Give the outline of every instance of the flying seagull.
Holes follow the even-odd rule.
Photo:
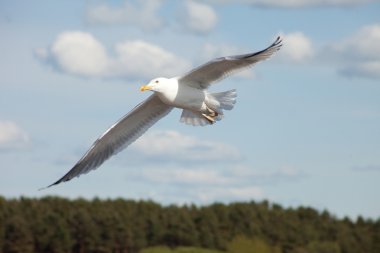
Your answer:
[[[151,90],[154,93],[144,101],[139,104],[131,111],[108,129],[97,139],[85,154],[74,166],[70,171],[57,181],[45,188],[47,188],[72,179],[97,168],[106,160],[131,144],[146,132],[152,125],[165,116],[174,108],[182,109],[182,113],[180,118],[180,122],[195,126],[211,125],[223,118],[224,110],[231,110],[236,102],[236,90],[232,90],[216,93],[211,93],[207,90],[210,85],[238,71],[252,66],[259,61],[267,59],[282,47],[282,39],[278,36],[277,39],[267,48],[258,52],[246,54],[216,58],[194,69],[182,76],[170,78],[158,78],[151,80],[148,84],[141,87],[141,91]]]

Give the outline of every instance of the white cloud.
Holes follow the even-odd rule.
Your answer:
[[[120,5],[113,5],[109,3],[104,3],[88,7],[86,13],[86,20],[91,24],[109,25],[122,24],[129,25],[143,29],[145,31],[155,31],[162,28],[166,24],[170,24],[170,19],[159,15],[159,11],[165,2],[162,0],[152,0],[148,1],[140,0],[134,1],[136,2],[126,1]],[[200,2],[201,1],[187,0],[182,3],[182,8],[173,10],[179,13],[180,25],[184,27],[187,31],[194,33],[203,34],[210,32],[215,26],[217,22],[217,14],[211,6]]]
[[[221,187],[225,188],[248,187],[254,185],[267,185],[288,182],[293,182],[305,178],[307,175],[303,172],[291,166],[284,166],[275,170],[257,170],[241,164],[221,164],[217,166],[203,163],[201,164],[194,164],[190,166],[182,166],[166,164],[161,167],[156,162],[153,167],[148,166],[141,169],[143,178],[154,183],[161,183],[169,185],[179,184],[180,185],[189,185],[193,188],[200,187]]]
[[[226,187],[223,186],[219,187],[189,187],[177,186],[176,188],[172,187],[167,188],[164,190],[156,191],[158,190],[151,190],[149,193],[150,198],[165,204],[177,204],[181,205],[188,204],[199,204],[203,205],[217,202],[218,203],[229,203],[239,201],[246,201],[259,200],[265,198],[264,190],[260,187],[256,186],[248,186]]]
[[[276,58],[284,62],[298,63],[302,63],[311,59],[314,55],[314,51],[312,43],[310,39],[300,32],[293,32],[295,33],[281,34],[280,35],[283,39],[283,45]]]
[[[231,183],[231,179],[225,176],[221,175],[221,173],[217,171],[210,169],[204,170],[206,169],[192,168],[186,168],[182,169],[178,168],[172,169],[167,169],[163,170],[155,168],[153,169],[143,169],[143,176],[150,181],[157,183],[170,183],[194,185],[225,185]]]
[[[135,41],[126,41],[116,45],[115,50],[118,56],[114,64],[114,69],[116,73],[124,76],[130,75],[140,77],[151,78],[161,76],[171,77],[185,73],[190,67],[190,63],[163,49],[155,45],[139,40]]]
[[[243,201],[265,198],[264,190],[266,186],[281,183],[290,183],[305,178],[306,174],[291,166],[284,166],[278,169],[272,170],[257,170],[241,164],[223,164],[216,166],[213,164],[196,164],[190,167],[186,166],[170,165],[166,164],[162,166],[156,164],[153,166],[140,168],[141,177],[138,178],[139,181],[147,182],[158,187],[163,186],[168,190],[162,197],[162,191],[158,195],[163,200],[179,203],[188,202],[205,204],[217,201],[220,202]]]
[[[166,161],[197,162],[233,161],[240,160],[240,153],[235,147],[227,145],[223,143],[198,139],[198,138],[180,133],[175,131],[156,131],[154,132],[148,133],[141,137],[132,147],[134,150],[144,154],[147,159]]]
[[[347,76],[359,76],[373,78],[380,78],[380,23],[363,27],[349,37],[339,42],[333,44],[326,49],[326,57],[335,58],[341,66],[339,72]]]
[[[223,201],[221,202],[242,201],[247,201],[255,199],[260,199],[264,198],[264,193],[263,189],[257,186],[241,186],[239,187],[226,187],[220,188],[204,189],[197,191],[198,199],[205,204]]]
[[[286,8],[295,8],[316,7],[346,7],[365,4],[375,2],[378,0],[237,0],[239,1],[231,0],[210,0],[207,2],[218,3],[236,3],[238,2],[244,4],[249,4],[255,6],[263,7]]]
[[[119,42],[115,46],[113,55],[108,54],[104,46],[94,36],[89,33],[78,31],[68,31],[60,34],[50,48],[39,48],[35,50],[35,55],[48,63],[52,64],[60,70],[67,73],[87,77],[123,77],[135,79],[150,79],[159,76],[165,76],[169,77],[179,75],[187,71],[191,64],[160,47],[141,40]]]
[[[248,182],[253,182],[256,184],[272,184],[280,182],[285,182],[298,180],[306,177],[307,175],[303,172],[297,169],[292,166],[286,165],[274,170],[264,169],[266,170],[257,170],[243,165],[239,165],[234,167],[233,172],[230,176],[232,178],[236,178],[236,182],[244,182],[245,179]]]
[[[350,36],[335,43],[331,43],[320,50],[315,50],[311,40],[301,32],[297,32],[279,35],[283,37],[283,45],[275,60],[287,63],[304,63],[318,58],[324,65],[332,64],[336,65],[340,74],[351,77],[357,76],[369,78],[380,78],[380,24],[374,24],[372,25],[364,26]]]
[[[360,60],[378,60],[380,57],[380,24],[371,25],[365,26],[358,30],[354,34],[340,42],[336,43],[332,46],[332,49],[339,53],[343,54],[350,57]]]
[[[262,188],[246,178],[233,174],[233,166],[227,168],[232,171],[230,173],[221,167],[217,168],[203,165],[202,166],[189,168],[178,168],[178,166],[159,168],[156,166],[153,168],[146,168],[142,170],[142,180],[146,180],[156,185],[158,184],[167,186],[170,189],[167,194],[171,196],[161,196],[161,198],[174,202],[179,203],[187,202],[192,203],[200,203],[205,204],[217,201],[219,202],[244,201],[265,197],[264,196]],[[178,190],[180,187],[180,194],[177,194]]]
[[[29,137],[27,133],[16,124],[14,122],[10,121],[0,121],[0,150],[7,149],[19,148],[24,147],[29,143]]]
[[[78,31],[62,32],[53,44],[50,49],[51,56],[62,70],[69,73],[87,76],[102,76],[106,74],[110,64],[110,60],[107,55],[106,51],[102,44],[94,38],[91,34]],[[38,52],[43,52],[41,48]]]
[[[162,5],[162,0],[152,0],[146,1],[140,0],[132,4],[130,1],[125,1],[123,5],[119,6],[112,6],[108,4],[103,4],[89,7],[87,10],[86,17],[89,23],[96,24],[127,24],[136,26],[140,27],[144,30],[155,30],[162,27],[163,23],[163,19],[156,14]]]
[[[192,32],[202,34],[210,32],[215,26],[217,22],[217,14],[211,6],[198,2],[190,0],[187,0],[185,3],[184,13],[181,18],[184,27],[188,30]]]

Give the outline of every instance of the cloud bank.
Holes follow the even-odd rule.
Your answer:
[[[376,78],[380,78],[380,24],[374,24],[376,25],[365,26],[348,38],[337,44],[333,46],[333,50],[335,51],[338,56],[343,57],[348,64],[341,69],[342,72],[347,75],[358,76],[362,76]]]
[[[163,1],[159,0],[154,0],[144,1],[140,0],[134,3],[129,1],[125,1],[122,6],[113,6],[105,3],[100,5],[92,6],[87,9],[86,16],[86,20],[91,24],[101,24],[106,25],[121,24],[125,24],[138,27],[146,31],[153,31],[159,29],[163,26],[164,21],[157,13],[161,7]]]
[[[329,42],[319,48],[315,47],[311,39],[301,32],[280,33],[284,41],[283,46],[274,60],[279,62],[295,64],[314,63],[321,64],[335,68],[340,75],[347,77],[358,77],[374,79],[380,79],[380,24],[371,24],[360,28],[356,31],[347,37],[335,42]]]
[[[165,76],[169,77],[178,75],[183,73],[190,68],[190,63],[178,57],[172,53],[158,46],[142,40],[129,40],[118,43],[114,46],[114,54],[109,54],[106,49],[92,34],[79,31],[67,31],[58,35],[51,47],[35,49],[35,53],[37,57],[54,66],[59,70],[65,73],[86,77],[120,77],[132,79],[149,79],[156,76]]]
[[[170,130],[164,131],[155,131],[146,134],[136,141],[132,148],[137,152],[143,155],[148,160],[167,162],[176,162],[183,163],[196,162],[200,163],[213,162],[232,162],[240,160],[241,156],[239,152],[235,147],[219,142],[202,140],[192,136],[182,134],[176,131]]]
[[[143,136],[132,145],[128,151],[134,154],[128,158],[129,166],[133,159],[137,159],[135,180],[152,184],[167,189],[153,194],[154,199],[164,199],[173,203],[183,203],[183,199],[205,204],[217,201],[228,202],[233,201],[258,199],[266,197],[264,189],[267,185],[293,182],[304,179],[306,174],[291,166],[285,166],[275,169],[258,170],[244,164],[244,160],[238,149],[224,143],[206,140],[171,130],[154,131]],[[175,194],[180,191],[181,195]]]
[[[177,203],[182,203],[185,195],[187,201],[193,201],[204,204],[210,203],[216,201],[228,202],[233,201],[247,201],[266,197],[265,189],[269,185],[284,183],[290,183],[305,179],[306,174],[290,166],[285,166],[275,170],[257,170],[249,166],[244,166],[239,162],[235,164],[197,164],[190,166],[183,166],[157,165],[140,168],[141,174],[138,180],[149,182],[154,185],[166,186],[169,192],[161,192],[162,198]],[[181,195],[175,194],[180,191]]]
[[[236,165],[244,161],[240,152],[236,147],[217,141],[202,139],[173,130],[158,130],[148,132],[131,145],[128,150],[129,155],[125,156],[125,160],[121,155],[117,157],[118,166],[134,168],[128,176],[132,181],[156,186],[149,194],[151,198],[168,203],[176,203],[180,204],[193,202],[205,204],[217,201],[222,201],[227,202],[241,200],[250,200],[264,197],[264,193],[263,189],[248,178],[247,174],[234,173]],[[244,179],[242,183],[239,179]]]
[[[181,75],[191,69],[192,64],[188,61],[179,57],[165,49],[143,40],[129,40],[118,42],[109,50],[96,38],[92,34],[80,31],[67,31],[60,33],[50,47],[35,49],[35,55],[60,71],[69,74],[87,77],[103,78],[111,77],[126,78],[132,80],[145,80],[160,76],[169,77]],[[327,43],[324,47],[316,48],[310,38],[301,32],[279,33],[283,37],[284,45],[273,60],[279,62],[293,64],[301,64],[313,62],[317,59],[319,63],[332,66],[337,69],[339,74],[349,77],[362,77],[376,79],[380,79],[380,30],[380,24],[371,24],[363,27],[340,41]],[[205,43],[199,51],[200,64],[216,57],[243,53],[236,47],[225,44],[219,44]],[[242,77],[253,77],[252,71],[246,71],[238,74]]]
[[[120,5],[113,5],[109,3],[104,3],[88,7],[86,13],[86,19],[89,24],[98,25],[127,25],[132,27],[141,29],[146,32],[154,32],[170,26],[180,25],[187,32],[199,34],[206,34],[213,30],[217,22],[217,14],[211,6],[197,1],[189,0],[180,2],[179,7],[175,8],[175,12],[167,14],[174,16],[180,12],[180,22],[174,25],[171,19],[166,18],[160,12],[164,4],[164,0],[153,0],[147,1],[139,0],[134,2],[126,1]]]
[[[362,77],[380,79],[380,24],[374,24],[372,25],[364,26],[350,36],[338,42],[332,44],[328,46],[324,54],[326,58],[330,58],[336,61],[339,67],[339,73],[346,76],[353,77]]]

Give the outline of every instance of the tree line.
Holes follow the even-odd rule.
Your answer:
[[[151,201],[138,201],[119,199],[95,199],[91,200],[79,199],[72,200],[56,197],[7,199],[0,196],[0,253],[136,253],[155,246],[165,246],[172,249],[181,246],[197,247],[228,252],[249,252],[242,248],[257,248],[256,253],[373,253],[380,253],[380,220],[365,219],[359,216],[356,220],[347,218],[339,219],[325,211],[318,211],[309,207],[287,208],[266,201],[256,202],[223,204],[217,203],[206,206],[185,205],[181,206],[164,206]]]

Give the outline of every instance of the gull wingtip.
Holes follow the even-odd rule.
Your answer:
[[[62,182],[60,181],[62,180],[59,180],[47,186],[39,188],[38,191],[41,191],[49,188]]]
[[[38,187],[38,191],[42,191],[50,187],[51,185],[47,186],[39,188]]]
[[[278,47],[282,46],[283,39],[282,38],[279,34],[276,39],[272,45],[273,46],[280,46]]]

